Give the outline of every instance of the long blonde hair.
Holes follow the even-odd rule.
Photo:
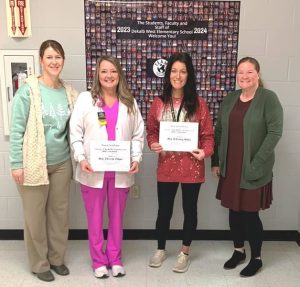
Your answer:
[[[99,75],[100,65],[103,60],[107,61],[113,64],[115,67],[119,76],[119,82],[117,88],[117,95],[120,101],[127,106],[129,115],[131,113],[135,113],[134,98],[128,87],[125,77],[120,64],[118,60],[117,59],[113,57],[108,55],[105,55],[100,57],[97,61],[96,68],[93,80],[92,88],[91,89],[91,93],[94,103],[96,102],[99,96],[101,96],[102,91],[101,90],[101,86],[99,80]]]

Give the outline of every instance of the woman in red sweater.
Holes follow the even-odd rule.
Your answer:
[[[182,246],[174,266],[173,271],[182,273],[187,271],[190,263],[189,250],[193,235],[197,225],[197,202],[201,183],[204,182],[204,158],[212,156],[214,144],[212,124],[209,111],[205,102],[202,98],[197,95],[196,90],[195,75],[191,57],[186,53],[176,53],[171,56],[168,62],[165,75],[163,95],[155,99],[150,109],[147,124],[147,140],[150,149],[159,155],[157,173],[158,213],[156,224],[156,231],[158,243],[158,247],[154,254],[150,259],[149,266],[154,267],[160,267],[167,255],[165,248],[167,236],[173,211],[174,201],[179,184],[181,184],[182,194],[182,204],[184,213],[183,234]],[[159,141],[160,121],[177,122],[194,122],[198,123],[198,148],[190,152],[178,152],[164,151]]]

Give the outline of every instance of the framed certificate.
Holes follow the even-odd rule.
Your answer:
[[[162,146],[164,151],[173,151],[190,152],[198,148],[198,129],[199,123],[191,122],[172,122],[162,121],[160,123],[159,138],[159,142]]]
[[[128,172],[130,168],[130,141],[102,141],[100,142],[92,141],[90,145],[90,162],[92,167],[94,171],[111,171]]]

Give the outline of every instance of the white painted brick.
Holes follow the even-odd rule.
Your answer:
[[[292,56],[298,56],[299,54],[300,49],[299,32],[294,29],[288,30],[290,31],[286,31],[283,29],[279,29],[281,30],[276,30],[268,31],[267,34],[267,44],[266,55],[268,55],[268,57],[272,57],[285,55]],[[278,44],[279,40],[281,43],[285,43],[283,46],[282,44],[280,49],[278,49]]]
[[[0,124],[0,134],[3,135],[4,133],[3,131],[4,127],[3,118],[2,114],[3,114],[1,109]],[[2,109],[2,97],[1,95],[0,97],[0,106]],[[1,81],[0,83],[0,88],[1,86]],[[0,96],[1,94],[1,93],[0,91]]]
[[[67,78],[74,80],[80,80],[86,77],[86,73],[85,56],[81,55],[82,56],[76,56],[70,55],[69,57],[68,55],[68,60],[65,61],[64,69],[62,73],[61,77],[67,80]],[[64,76],[67,75],[69,76]]]
[[[7,200],[8,202],[7,198],[3,197],[0,196],[0,219],[7,219],[7,214],[8,204]]]
[[[80,28],[84,27],[84,8],[83,1],[75,1],[69,0],[61,1],[55,0],[50,3],[46,1],[35,1],[35,5],[31,5],[31,12],[35,17],[39,27],[42,27],[47,29],[56,28]]]
[[[266,40],[267,34],[265,31],[257,30],[245,30],[244,32],[240,34],[239,39],[239,54],[244,55],[250,55],[254,57],[257,56],[261,56],[265,55],[266,51]],[[255,45],[252,44],[255,43]]]
[[[276,165],[276,178],[280,181],[282,177],[287,176],[294,176],[298,178],[298,187],[297,185],[293,185],[292,182],[288,185],[288,190],[286,187],[285,191],[291,192],[296,189],[299,190],[300,188],[300,184],[299,180],[300,174],[300,153],[296,154],[287,152],[282,153],[284,152],[279,153],[279,151],[276,157],[277,162]],[[280,146],[282,147],[278,150],[278,151],[284,146],[284,142],[282,142]]]
[[[283,134],[282,138],[280,140],[280,144],[281,148],[280,152],[292,154],[296,155],[300,154],[300,132],[299,130],[297,131],[284,131]]]
[[[10,176],[10,165],[9,156],[9,152],[5,152],[7,153],[4,153],[4,169],[5,167],[4,174],[2,175],[6,175]]]
[[[4,153],[0,152],[0,175],[4,175],[5,173],[5,166]]]
[[[264,57],[260,57],[259,62],[260,60],[261,71],[262,75],[262,79],[268,81],[280,81],[284,82],[288,80],[288,70],[289,60],[287,55],[282,55],[277,57],[273,57],[266,55]]]
[[[299,106],[286,106],[284,109],[284,130],[287,131],[298,131],[299,133]]]
[[[6,219],[0,219],[0,229],[23,229],[24,225],[23,223],[23,219],[16,219],[14,220],[8,219],[4,218]]]
[[[278,229],[287,230],[294,230],[293,226],[297,226],[299,213],[299,188],[295,188],[299,186],[299,176],[282,176],[274,180],[274,188],[273,192],[274,196],[274,206],[276,203],[276,216],[272,219],[271,217],[270,222],[275,221]],[[286,187],[291,185],[296,186],[292,189],[289,189],[289,195],[286,194],[287,190]]]
[[[299,5],[295,5],[294,9],[293,24],[294,29],[299,32],[300,30],[300,9]]]
[[[86,91],[86,82],[83,80],[77,81],[79,80],[71,80],[65,79],[68,83],[72,85],[74,89],[75,89],[79,92],[78,93],[85,91]]]
[[[2,133],[0,137],[0,152],[7,152],[9,149],[9,137],[5,136],[4,135],[4,130],[2,129],[1,128],[0,132],[2,132]],[[2,116],[2,106],[1,108],[1,118]]]
[[[143,155],[143,160],[140,165],[140,174],[137,176],[146,177],[144,176],[150,177],[155,179],[156,177],[157,158],[157,155],[152,152],[151,153],[147,153]]]
[[[297,194],[299,190],[300,166],[300,138],[299,129],[300,99],[299,95],[300,87],[299,59],[300,43],[300,1],[292,0],[241,0],[241,16],[239,46],[239,58],[249,55],[257,57],[261,64],[262,76],[267,87],[276,91],[284,108],[285,116],[283,136],[276,149],[276,161],[274,171],[274,202],[271,209],[261,212],[265,229],[300,229],[300,200]],[[62,43],[66,53],[66,61],[63,76],[65,80],[70,81],[79,92],[86,90],[85,77],[85,57],[83,1],[63,0],[52,0],[50,5],[45,1],[31,0],[32,37],[25,39],[8,38],[6,28],[5,1],[0,1],[0,32],[1,38],[0,49],[38,49],[42,41],[52,38],[56,39]],[[125,222],[125,228],[140,229],[154,228],[157,213],[156,174],[157,157],[145,144],[144,157],[140,173],[137,177],[137,182],[141,187],[141,198],[137,200],[128,200]],[[8,151],[9,139],[3,136],[3,120],[1,111],[0,116],[0,229],[17,229],[23,227],[19,195],[14,183],[9,175]],[[212,229],[228,229],[228,210],[221,207],[219,201],[215,199],[217,180],[210,175],[209,160],[206,160],[206,182],[201,188],[199,199],[199,228]],[[86,228],[86,219],[78,184],[72,184],[70,217],[71,221],[71,228]],[[172,228],[182,228],[182,220],[181,195],[179,189],[174,210],[174,217],[172,223]],[[8,204],[10,213],[8,219],[7,208]]]
[[[248,0],[244,1],[241,1],[241,5],[243,13],[242,22],[242,29],[252,29],[274,31],[279,30],[287,31],[292,28],[293,22],[293,17],[295,6],[299,6],[299,3],[295,3],[296,1],[292,0],[288,0],[284,2],[280,0]]]
[[[289,71],[288,76],[289,74],[289,80],[291,81],[295,81],[300,82],[300,73],[299,69],[300,61],[300,57],[291,57],[290,60]],[[300,52],[300,43],[299,45],[298,56]]]
[[[84,229],[87,228],[85,212],[81,194],[79,186],[79,184],[76,184],[73,180],[71,185],[70,202],[70,227],[73,228],[80,228]]]
[[[63,47],[64,50],[66,55],[66,61],[67,63],[70,59],[70,55],[83,55],[85,50],[85,42],[84,40],[80,41],[79,39],[84,39],[85,35],[84,27],[84,23],[80,28],[66,27],[50,28],[52,27],[41,27],[37,29],[36,33],[38,37],[44,39],[46,34],[47,35],[47,39],[54,39],[60,42]],[[75,45],[73,44],[76,43]]]
[[[19,197],[11,197],[7,198],[8,205],[7,210],[7,218],[11,220],[22,220],[23,216],[23,210],[21,200],[22,199],[18,196]]]
[[[300,87],[300,82],[296,82],[270,81],[271,82],[265,81],[266,86],[274,91],[275,91],[279,98],[282,105],[285,106],[298,106],[299,109],[300,103],[300,99],[299,95]],[[298,109],[298,113],[299,115],[299,111]]]
[[[247,1],[241,1],[241,18],[240,23],[241,29],[239,30],[252,29],[260,30],[267,26],[266,25],[267,20],[266,17],[266,12],[268,8],[268,0],[263,0],[259,1],[259,7],[258,5],[258,1],[249,0]]]
[[[0,197],[8,196],[9,197],[14,196],[18,196],[19,195],[15,184],[11,176],[0,176]]]

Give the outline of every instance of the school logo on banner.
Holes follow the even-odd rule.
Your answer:
[[[168,61],[164,59],[159,59],[155,61],[153,65],[153,70],[154,74],[158,77],[164,77]]]

